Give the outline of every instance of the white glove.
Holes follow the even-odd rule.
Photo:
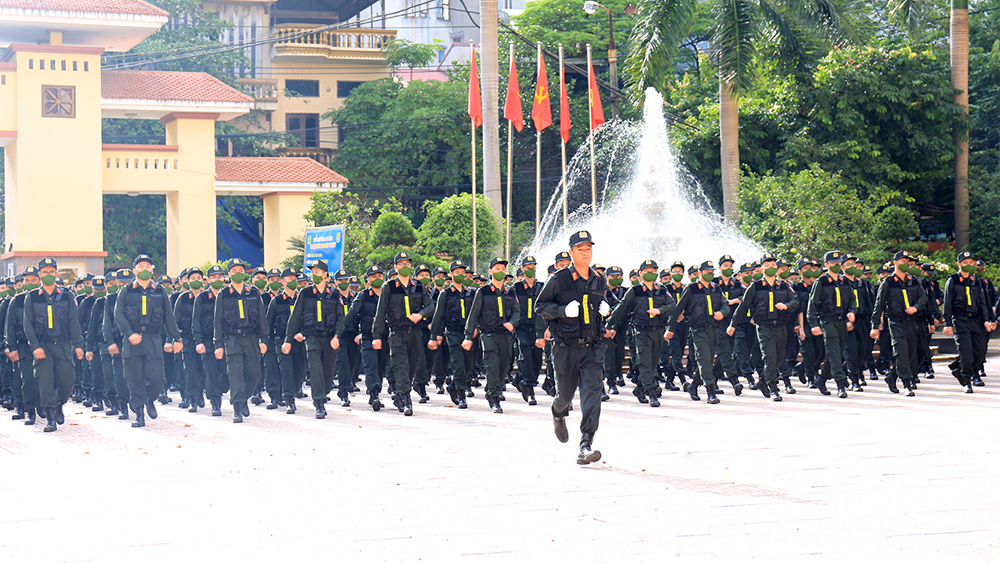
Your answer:
[[[573,300],[566,305],[564,311],[566,318],[578,318],[580,310],[580,305],[579,301]]]
[[[606,301],[602,300],[599,306],[599,312],[602,317],[606,317],[610,314],[611,310],[609,305]]]

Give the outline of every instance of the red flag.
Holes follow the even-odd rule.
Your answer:
[[[480,126],[483,122],[483,113],[479,81],[476,62],[475,52],[473,45],[472,50],[468,103],[468,113],[475,126]]]
[[[552,119],[546,70],[543,56],[539,56],[538,77],[536,83],[536,89],[532,109],[532,120],[537,131],[541,131],[548,127],[552,124]]]
[[[591,62],[589,70],[589,101],[591,113],[590,122],[590,129],[595,130],[605,123],[604,115],[594,71]]]
[[[522,131],[524,124],[524,120],[522,111],[519,86],[517,76],[516,65],[512,58],[511,62],[507,93],[504,109],[504,118],[510,120],[513,124],[518,132]]]
[[[565,83],[564,72],[560,67],[560,83],[561,88],[560,105],[560,131],[563,142],[568,144],[569,138],[569,134],[571,126],[571,120],[568,99],[568,95]]]

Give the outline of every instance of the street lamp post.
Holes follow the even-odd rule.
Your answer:
[[[609,49],[608,54],[611,82],[613,90],[611,93],[612,117],[619,118],[618,88],[617,65],[617,55],[614,41],[613,30],[613,18],[612,11],[605,6],[595,1],[588,0],[584,2],[583,10],[588,14],[592,14],[596,13],[597,9],[601,8],[607,11],[609,19]]]

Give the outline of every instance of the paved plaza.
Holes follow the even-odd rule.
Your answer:
[[[835,561],[997,561],[1000,557],[1000,452],[996,433],[1000,417],[1000,358],[987,363],[987,386],[968,396],[939,362],[937,379],[923,381],[914,398],[890,394],[881,379],[845,400],[802,388],[778,405],[749,390],[737,398],[726,384],[720,405],[692,402],[683,392],[666,393],[661,409],[638,404],[629,389],[604,404],[595,446],[605,458],[591,467],[575,465],[579,412],[570,413],[571,443],[559,444],[553,436],[548,395],[529,407],[510,389],[501,415],[490,413],[480,389],[468,410],[454,409],[446,395],[436,395],[407,419],[391,408],[374,414],[359,393],[351,410],[330,404],[327,420],[315,420],[309,400],[300,400],[296,416],[255,406],[245,424],[234,425],[227,404],[222,418],[179,410],[177,395],[144,430],[73,404],[67,407],[67,422],[53,435],[6,419],[0,420],[0,561],[41,563],[52,561],[539,561],[790,560]]]

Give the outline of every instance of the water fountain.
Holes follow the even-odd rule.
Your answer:
[[[760,247],[726,224],[713,210],[697,182],[678,163],[669,145],[662,96],[651,87],[645,94],[643,123],[619,122],[609,124],[596,133],[595,142],[598,146],[606,188],[599,196],[599,209],[594,217],[590,204],[591,197],[589,151],[584,147],[573,158],[567,170],[568,195],[575,208],[571,207],[567,222],[563,225],[562,188],[556,190],[546,208],[539,235],[523,255],[535,255],[545,265],[558,251],[565,250],[569,232],[590,230],[596,242],[594,260],[606,266],[618,265],[628,272],[649,257],[655,260],[664,268],[677,259],[688,265],[710,260],[714,262],[723,254],[731,254],[739,263],[756,260],[761,252]]]

